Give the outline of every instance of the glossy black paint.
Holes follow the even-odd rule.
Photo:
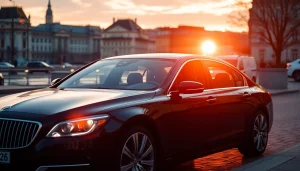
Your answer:
[[[162,57],[177,59],[176,64],[170,72],[166,80],[157,90],[151,91],[76,89],[65,89],[61,90],[56,88],[59,83],[49,88],[11,95],[0,99],[0,109],[11,105],[10,109],[0,112],[0,118],[10,118],[37,121],[42,123],[43,127],[34,142],[27,148],[16,150],[0,150],[1,151],[10,151],[12,155],[12,167],[22,163],[32,164],[36,168],[43,165],[71,164],[88,163],[92,164],[108,163],[112,160],[115,147],[121,134],[129,128],[135,125],[142,125],[153,132],[160,148],[160,152],[164,159],[170,159],[182,161],[212,153],[218,151],[238,146],[244,139],[248,119],[259,110],[263,111],[269,116],[270,128],[272,124],[272,101],[266,90],[254,83],[243,74],[237,70],[244,78],[248,86],[241,87],[214,89],[209,89],[191,94],[173,93],[169,92],[173,81],[183,65],[190,60],[201,60],[209,58],[187,55],[170,55]],[[86,116],[98,115],[100,114],[109,114],[110,118],[104,126],[85,136],[80,137],[46,138],[47,134],[53,126],[59,122]],[[141,56],[145,58],[160,58],[159,54]],[[142,57],[132,55],[127,58]],[[8,166],[0,164],[0,168]]]

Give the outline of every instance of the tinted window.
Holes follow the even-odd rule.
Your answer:
[[[235,87],[235,81],[233,77],[231,68],[225,65],[218,62],[212,61],[204,60],[204,63],[205,65],[208,69],[211,77],[210,78],[212,83],[212,87],[215,88],[222,88],[231,87]]]
[[[243,76],[233,69],[232,68],[232,72],[231,70],[234,79],[235,81],[235,85],[238,86],[244,86],[244,81]]]
[[[171,91],[175,91],[178,90],[178,87],[181,82],[186,81],[193,81],[202,83],[204,86],[204,88],[207,88],[207,82],[203,68],[202,63],[199,61],[191,61],[187,63],[186,63],[181,70],[172,86]]]
[[[107,89],[142,90],[150,90],[158,88],[163,82],[167,76],[174,64],[175,60],[159,59],[110,59],[108,60],[103,60],[95,63],[76,74],[71,77],[60,85],[59,88],[92,88]]]

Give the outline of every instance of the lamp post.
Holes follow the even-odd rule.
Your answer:
[[[12,16],[10,17],[12,17],[11,24],[11,63],[14,63],[14,17],[12,12]],[[15,1],[9,1],[13,3],[13,6],[15,6]]]

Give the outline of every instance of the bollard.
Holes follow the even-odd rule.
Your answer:
[[[29,72],[27,72],[26,74],[26,78],[27,82],[26,80],[26,86],[29,86]]]
[[[48,72],[48,85],[52,84],[51,83],[51,72]]]

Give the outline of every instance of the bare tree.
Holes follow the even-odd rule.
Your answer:
[[[249,11],[250,7],[251,9],[252,4],[250,0],[235,0],[235,2],[233,6],[231,6],[232,10],[232,11],[229,15],[228,19],[229,23],[233,25],[234,26],[247,30],[248,30]]]
[[[265,43],[270,45],[274,51],[275,59],[275,67],[282,67],[286,65],[281,65],[281,60],[282,52],[289,47],[295,43],[293,40],[293,36],[297,36],[300,25],[300,0],[253,0],[252,4],[252,8],[250,9],[249,22],[249,30],[250,34],[254,34],[259,35],[261,40]],[[238,0],[239,3],[235,4],[241,8],[245,8],[245,2],[242,0]],[[241,18],[240,23],[246,20],[241,20],[246,18],[242,15],[238,16]]]

